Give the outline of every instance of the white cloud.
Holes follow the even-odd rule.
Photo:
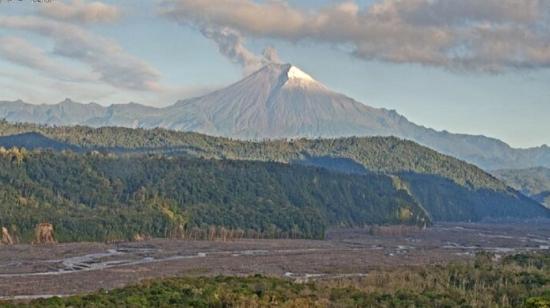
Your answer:
[[[229,28],[248,36],[284,39],[292,42],[313,41],[338,45],[352,46],[353,54],[360,58],[400,63],[413,63],[457,69],[498,72],[509,69],[527,69],[550,67],[550,2],[545,0],[382,0],[361,9],[354,1],[345,1],[315,10],[309,10],[296,8],[283,1],[256,2],[251,0],[166,0],[161,7],[162,14],[183,24],[205,27]]]
[[[26,40],[16,37],[0,37],[0,55],[8,61],[33,69],[40,71],[46,75],[55,79],[63,80],[84,81],[94,81],[98,79],[97,74],[88,73],[80,70],[73,67],[69,67],[63,63],[55,60],[43,50],[33,45]]]
[[[53,2],[47,5],[41,6],[40,14],[57,20],[84,23],[113,22],[119,19],[120,13],[119,9],[115,6],[108,5],[98,1],[90,2],[85,2],[81,0],[74,0],[69,3],[58,1]]]
[[[79,26],[44,18],[35,16],[3,16],[0,20],[0,27],[29,31],[52,39],[54,43],[54,51],[56,55],[79,61],[91,67],[93,73],[99,75],[99,80],[118,88],[135,90],[154,91],[162,90],[159,84],[160,75],[158,71],[142,60],[125,52],[116,41],[97,35],[85,30]]]

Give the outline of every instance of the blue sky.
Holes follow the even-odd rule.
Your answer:
[[[429,2],[410,8],[391,0],[371,1],[288,1],[273,7],[267,1],[237,0],[161,1],[55,1],[51,4],[38,4],[28,1],[0,2],[0,100],[22,99],[32,103],[56,103],[67,97],[83,102],[94,101],[103,104],[133,102],[161,106],[235,82],[246,74],[247,68],[239,54],[243,49],[258,58],[266,46],[275,47],[281,61],[296,65],[329,87],[374,107],[394,109],[416,123],[437,129],[460,133],[481,134],[501,139],[517,148],[550,144],[550,52],[547,31],[548,7],[534,0],[526,0],[534,11],[521,11],[507,7],[505,2],[464,0],[473,6],[483,3],[483,7],[450,8],[447,0],[436,0],[438,7]],[[215,32],[228,27],[239,41],[237,56],[221,53],[219,47],[228,42],[206,37],[204,29]],[[382,29],[382,35],[395,35],[391,41],[381,37],[367,18],[373,18],[374,7],[377,17],[397,11],[400,19]],[[482,42],[460,36],[476,17],[480,24],[495,23]],[[495,32],[503,21],[517,23],[529,31],[518,36],[512,31]],[[244,12],[261,13],[263,9],[273,13],[264,24],[252,17],[248,23],[241,23]],[[349,26],[339,19],[342,14],[353,14],[358,20]],[[504,45],[497,38],[503,36],[510,48],[503,50],[494,47]],[[442,15],[425,26],[425,16]],[[341,26],[325,25],[317,21],[328,19]],[[288,14],[288,20],[278,21],[278,9],[283,19]],[[161,8],[170,10],[168,15],[161,15]],[[486,12],[481,16],[471,16],[472,12]],[[458,15],[444,16],[450,9]],[[73,32],[66,34],[58,26],[66,28]],[[210,15],[210,8],[217,6],[218,10]],[[80,42],[69,35],[84,37]],[[470,49],[463,51],[465,40]],[[95,39],[105,40],[96,46]],[[518,55],[508,56],[513,49]],[[398,28],[406,22],[407,29]],[[451,29],[448,33],[438,29]],[[20,19],[31,16],[33,20]]]

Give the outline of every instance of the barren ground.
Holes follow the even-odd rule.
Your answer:
[[[364,230],[332,230],[324,241],[304,240],[243,240],[223,242],[157,240],[119,244],[77,243],[37,246],[26,245],[0,246],[0,299],[26,299],[59,295],[69,295],[114,288],[136,283],[144,279],[188,275],[242,275],[259,274],[279,276],[300,281],[311,279],[323,279],[343,276],[366,275],[374,268],[422,265],[440,263],[471,258],[477,252],[483,250],[501,255],[529,251],[550,249],[550,225],[546,222],[522,224],[441,224],[424,231],[399,236],[381,235],[370,235]]]

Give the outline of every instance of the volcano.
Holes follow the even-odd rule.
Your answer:
[[[203,96],[179,101],[165,108],[155,108],[132,103],[104,107],[97,104],[79,104],[68,99],[58,105],[32,105],[21,101],[9,102],[0,102],[0,117],[12,122],[26,122],[55,125],[118,126],[136,128],[162,128],[203,133],[210,135],[249,140],[293,138],[331,138],[355,136],[394,136],[411,140],[441,152],[475,164],[487,170],[537,167],[541,166],[550,167],[550,148],[546,146],[527,149],[515,149],[500,140],[483,136],[456,134],[432,129],[412,123],[395,111],[382,108],[374,108],[331,90],[297,67],[290,64],[269,64],[254,73],[227,87]]]
[[[255,73],[228,87],[202,97],[181,101],[168,108],[166,113],[159,117],[147,119],[148,125],[158,126],[173,129],[199,132],[212,135],[244,139],[267,139],[305,137],[311,138],[374,135],[398,135],[399,123],[407,120],[393,111],[369,107],[341,94],[332,91],[298,68],[289,64],[270,64]]]

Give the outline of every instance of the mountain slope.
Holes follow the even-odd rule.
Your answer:
[[[415,199],[429,214],[434,221],[477,221],[489,218],[518,218],[547,217],[550,213],[538,203],[524,196],[475,166],[448,156],[443,155],[413,142],[390,137],[372,137],[306,140],[251,142],[159,129],[149,130],[105,127],[96,129],[85,127],[44,127],[28,124],[13,125],[5,122],[0,122],[0,134],[13,134],[25,131],[36,131],[65,144],[76,145],[87,151],[97,150],[106,153],[114,153],[131,156],[155,155],[177,157],[193,157],[228,160],[247,160],[311,165],[346,173],[365,175],[375,172],[390,176],[396,188],[404,191]]]
[[[334,93],[295,67],[288,65],[269,65],[239,82],[221,90],[199,98],[181,101],[168,108],[169,112],[157,121],[151,118],[146,118],[143,123],[148,127],[156,126],[179,130],[194,131],[216,136],[235,137],[242,139],[275,139],[291,137],[336,137],[360,135],[389,135],[393,131],[389,128],[392,124],[390,111],[372,108],[357,102],[343,95]],[[189,116],[193,121],[186,120]]]
[[[57,105],[32,105],[21,102],[0,102],[0,117],[12,122],[25,122],[62,125],[114,126],[152,128],[158,127],[177,130],[200,132],[211,135],[254,140],[303,137],[312,138],[324,138],[358,136],[395,136],[411,140],[441,152],[469,162],[488,170],[526,168],[538,166],[550,167],[550,148],[546,146],[528,149],[514,149],[500,140],[481,136],[464,135],[438,131],[414,124],[394,111],[370,107],[341,94],[332,91],[299,69],[289,64],[270,64],[240,81],[227,87],[204,96],[180,101],[166,108],[153,108],[136,104],[116,105],[102,107],[96,104],[81,105],[68,100]]]
[[[493,173],[509,185],[514,188],[520,191],[550,208],[550,169],[546,168],[532,168],[530,169],[522,169],[516,170],[512,169],[506,170],[498,170]]]
[[[211,226],[237,231],[247,232],[248,236],[310,238],[323,238],[326,229],[333,226],[361,227],[370,224],[405,224],[422,226],[431,223],[424,210],[406,193],[395,188],[390,177],[376,174],[351,176],[327,171],[323,169],[264,162],[256,162],[147,157],[115,157],[101,154],[87,155],[42,151],[28,152],[12,149],[0,152],[0,226],[16,226],[17,235],[26,240],[32,239],[36,224],[46,221],[54,224],[57,238],[62,241],[97,241],[131,239],[137,235],[161,237],[176,236],[188,236],[192,233],[206,234]]]

